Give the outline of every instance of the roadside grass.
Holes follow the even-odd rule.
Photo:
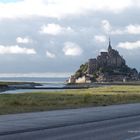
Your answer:
[[[87,89],[71,90],[60,91],[52,92],[36,92],[32,93],[16,94],[1,94],[0,97],[0,114],[9,114],[18,113],[29,112],[44,111],[60,109],[78,108],[83,107],[104,106],[116,104],[132,103],[136,103],[140,102],[140,86],[106,86],[104,87],[100,87]]]

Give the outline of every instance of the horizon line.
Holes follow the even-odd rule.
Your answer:
[[[0,78],[2,78],[6,77],[4,78],[9,77],[34,77],[38,78],[36,77],[40,78],[39,77],[49,78],[53,77],[51,78],[56,78],[54,77],[58,78],[63,77],[61,78],[65,77],[69,77],[72,73],[73,72],[36,72],[22,73],[16,72],[18,73],[0,73]]]

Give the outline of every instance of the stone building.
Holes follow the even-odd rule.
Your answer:
[[[93,58],[89,59],[86,63],[81,65],[80,67],[73,76],[70,77],[68,83],[83,83],[100,82],[122,82],[133,81],[137,81],[140,79],[140,75],[136,69],[135,68],[131,68],[127,66],[125,61],[123,57],[121,56],[117,50],[113,49],[111,45],[111,41],[109,39],[109,43],[107,52],[101,52],[100,55],[97,56],[97,58]]]
[[[81,77],[78,78],[78,80],[77,78],[75,82],[80,84],[81,82],[81,84],[84,83],[91,83],[90,77],[89,77],[85,75]]]
[[[87,72],[88,74],[92,74],[100,68],[105,67],[109,67],[116,68],[123,67],[121,66],[125,65],[125,61],[122,56],[120,56],[119,52],[116,50],[112,49],[111,43],[110,39],[109,41],[108,52],[101,52],[100,55],[97,56],[97,58],[91,59],[89,59],[88,64],[88,68]]]
[[[72,84],[76,83],[76,79],[74,75],[71,75],[67,82],[67,83]]]

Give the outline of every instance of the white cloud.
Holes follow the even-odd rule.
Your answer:
[[[107,20],[102,20],[101,22],[101,26],[106,33],[109,33],[110,32],[112,28],[110,22]]]
[[[106,42],[107,40],[106,36],[102,35],[95,35],[94,38],[95,41],[102,43]]]
[[[56,56],[56,55],[48,51],[46,51],[46,56],[50,58],[55,58]]]
[[[106,20],[102,20],[101,22],[101,26],[102,28],[105,32],[105,33],[113,35],[117,35],[130,34],[140,34],[140,25],[138,24],[133,24],[135,25],[131,24],[126,26],[120,29],[121,28],[115,28],[111,25],[109,21],[105,19]]]
[[[35,50],[31,48],[31,49],[19,47],[18,45],[12,46],[6,46],[0,45],[0,54],[26,54],[30,55],[31,54],[36,54],[36,51]]]
[[[40,33],[52,35],[56,36],[55,35],[70,33],[74,32],[72,28],[70,27],[63,27],[58,24],[50,23],[52,24],[43,25],[40,30]]]
[[[26,44],[33,42],[32,41],[32,40],[27,37],[23,38],[21,37],[17,37],[16,39],[17,43]]]
[[[107,50],[105,49],[100,49],[99,53],[100,52],[107,52]]]
[[[126,31],[130,34],[140,34],[140,25],[131,25],[133,24],[129,25],[126,27]]]
[[[135,35],[140,34],[140,25],[138,24],[135,25],[131,24],[126,26],[122,29],[115,29],[111,31],[111,34],[114,35],[120,35],[127,34],[131,34]]]
[[[125,30],[121,29],[114,29],[113,27],[108,20],[104,19],[106,20],[102,20],[101,22],[101,26],[104,31],[107,35],[121,35],[125,33],[126,33],[126,28]]]
[[[75,43],[71,42],[66,42],[64,45],[63,51],[65,55],[70,56],[80,56],[83,52],[83,51],[79,45]]]
[[[130,50],[140,48],[140,41],[135,41],[137,42],[121,42],[116,46],[118,47]]]
[[[71,0],[21,0],[23,1],[19,1],[11,3],[4,3],[0,2],[0,18],[25,18],[33,16],[40,16],[47,17],[60,18],[69,15],[85,14],[85,12],[90,11],[107,11],[120,12],[125,9],[132,6],[139,6],[140,4],[140,3],[138,0],[136,4],[134,0],[118,0],[114,2],[113,0],[73,0],[75,1]]]

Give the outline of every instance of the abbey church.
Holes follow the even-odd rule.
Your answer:
[[[136,69],[135,68],[131,68],[126,65],[126,62],[124,58],[120,55],[118,51],[112,48],[110,38],[109,40],[108,51],[106,52],[101,52],[100,55],[97,56],[97,58],[93,58],[89,59],[86,63],[81,65],[79,69],[77,70],[75,74],[70,77],[68,83],[83,83],[100,82],[119,82],[134,81],[138,81],[140,77],[140,75]]]
[[[108,52],[101,52],[101,53],[97,58],[96,60],[96,58],[92,59],[89,59],[88,66],[88,74],[92,74],[98,69],[101,67],[101,68],[106,67],[116,68],[123,67],[125,64],[125,60],[120,56],[118,51],[113,49],[112,48],[110,40],[109,41]]]

